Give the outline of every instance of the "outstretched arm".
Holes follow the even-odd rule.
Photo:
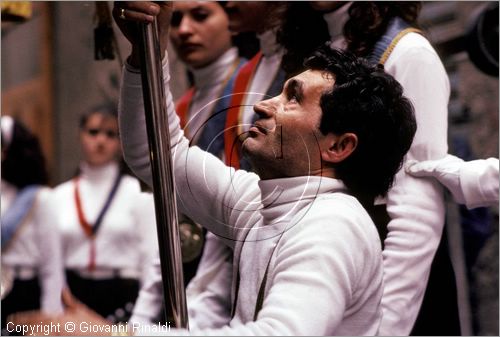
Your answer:
[[[408,162],[406,166],[406,172],[416,177],[431,177],[436,179],[449,190],[456,202],[464,204],[470,209],[498,204],[499,200],[499,160],[496,158],[491,158],[484,160],[465,161],[452,155],[448,155],[440,160],[431,160],[419,162],[415,161]]]

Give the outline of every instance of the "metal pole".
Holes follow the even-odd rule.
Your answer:
[[[160,258],[164,292],[165,309],[167,314],[171,315],[176,328],[188,328],[188,320],[182,266],[182,259],[177,215],[176,198],[174,187],[172,160],[170,148],[170,139],[164,92],[161,58],[156,20],[150,24],[140,24],[142,81],[148,139],[153,181],[153,188],[157,225]]]

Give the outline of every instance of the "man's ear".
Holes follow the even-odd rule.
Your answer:
[[[341,135],[336,135],[329,133],[326,137],[325,141],[327,146],[321,151],[322,160],[326,162],[334,163],[338,163],[344,160],[353,153],[357,146],[358,140],[357,135],[353,133],[345,133]]]

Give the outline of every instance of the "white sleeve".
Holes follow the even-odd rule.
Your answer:
[[[163,302],[162,289],[162,282],[160,262],[158,252],[156,252],[156,257],[152,259],[145,269],[146,274],[143,280],[141,288],[137,299],[135,303],[132,315],[129,321],[131,325],[135,324],[139,325],[147,325],[155,322],[161,311]]]
[[[395,183],[387,196],[387,210],[391,220],[388,225],[388,235],[384,242],[383,256],[384,260],[384,293],[382,304],[384,313],[379,332],[382,335],[408,335],[413,327],[420,309],[427,284],[433,259],[438,247],[444,227],[445,207],[442,187],[435,181],[416,178],[409,175],[403,169],[397,174]],[[405,96],[409,98],[414,105],[417,124],[417,132],[407,157],[418,161],[442,158],[447,154],[447,108],[449,96],[449,81],[445,70],[437,54],[429,47],[424,46],[408,48],[403,54],[395,55],[397,45],[390,57],[399,56],[392,65],[387,62],[387,69],[403,86]],[[417,34],[407,34],[413,39],[425,39]]]
[[[214,235],[208,232],[206,236],[206,241],[202,257],[199,264],[195,277],[189,282],[186,291],[190,327],[195,329],[218,328],[228,324],[231,318],[231,304],[232,266],[232,251],[227,247]]]
[[[254,174],[228,167],[214,156],[196,147],[189,148],[189,142],[185,137],[179,125],[179,119],[174,109],[174,105],[169,88],[169,77],[168,62],[164,62],[163,66],[167,113],[170,132],[172,160],[177,194],[177,203],[180,211],[219,236],[226,238],[225,243],[233,247],[234,240],[240,232],[234,229],[246,226],[248,210],[248,204],[255,204],[256,210],[260,204],[253,201],[260,199],[260,191],[258,187],[258,177]],[[149,158],[149,150],[147,140],[140,74],[134,73],[125,67],[120,95],[119,110],[119,124],[125,160],[136,175],[152,186],[152,179]]]
[[[61,298],[61,294],[64,282],[62,251],[60,235],[56,220],[57,212],[57,208],[51,190],[44,188],[38,192],[35,207],[34,218],[34,222],[36,226],[39,251],[39,270],[41,290],[41,309],[48,313],[62,313],[63,309]]]
[[[463,163],[460,168],[460,182],[464,197],[465,197],[466,206],[470,209],[483,206],[489,206],[498,204],[499,200],[499,160],[496,158],[490,158],[485,160],[476,160]]]

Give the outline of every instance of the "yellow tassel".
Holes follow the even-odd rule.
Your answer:
[[[30,1],[1,1],[1,12],[2,20],[13,21],[23,21],[31,18],[32,14],[32,5]]]

